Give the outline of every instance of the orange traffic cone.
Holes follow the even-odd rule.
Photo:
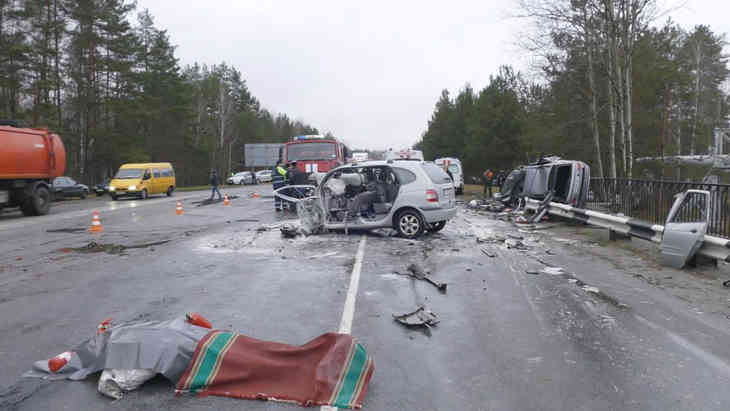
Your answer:
[[[228,194],[224,194],[224,200],[223,202],[224,206],[228,206],[230,205],[230,201],[227,195]]]
[[[259,198],[259,194],[255,192],[253,194],[253,198]]]
[[[178,215],[182,215],[183,213],[183,209],[181,201],[177,201],[176,210],[176,214]]]
[[[97,210],[96,209],[93,213],[92,223],[89,232],[94,233],[99,233],[103,231],[103,227],[102,226],[99,218],[99,214]]]

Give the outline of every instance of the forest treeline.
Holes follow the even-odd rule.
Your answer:
[[[316,128],[287,116],[268,111],[248,89],[245,79],[238,69],[226,64],[180,66],[169,34],[155,26],[153,17],[148,10],[137,11],[134,2],[126,0],[0,0],[0,118],[22,120],[26,125],[47,127],[61,135],[68,154],[67,173],[86,183],[94,183],[114,173],[120,164],[128,162],[169,161],[175,165],[179,185],[206,184],[211,167],[223,175],[242,168],[243,144],[255,142],[281,142],[294,135],[319,133]]]
[[[712,153],[713,130],[727,128],[728,104],[727,82],[729,73],[724,52],[725,36],[704,25],[684,29],[671,20],[656,21],[661,14],[653,0],[521,0],[518,15],[536,24],[522,43],[539,63],[540,81],[530,81],[510,67],[502,67],[480,91],[467,84],[454,95],[443,89],[427,127],[416,147],[422,149],[426,157],[453,156],[462,158],[468,175],[477,176],[486,168],[507,169],[550,154],[586,161],[591,165],[593,177],[684,178],[677,168],[662,167],[660,163],[636,163],[636,158]]]

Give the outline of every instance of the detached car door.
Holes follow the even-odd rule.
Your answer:
[[[703,190],[689,190],[678,195],[666,220],[662,241],[660,245],[660,258],[662,264],[679,269],[684,267],[689,260],[693,257],[702,245],[707,229],[709,218],[710,192]]]

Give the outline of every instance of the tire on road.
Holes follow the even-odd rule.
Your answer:
[[[110,196],[112,200],[112,201],[116,201],[118,198],[118,196],[114,194],[111,194],[110,192]]]
[[[148,194],[147,189],[143,189],[141,194],[140,197],[141,200],[146,200],[148,198]]]
[[[170,197],[173,195],[174,188],[175,187],[171,186],[167,188],[166,194],[169,198]]]
[[[410,209],[406,209],[398,213],[395,219],[395,228],[402,237],[411,239],[419,237],[424,233],[425,225],[423,218],[417,211]]]

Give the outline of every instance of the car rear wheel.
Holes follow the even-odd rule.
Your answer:
[[[83,200],[87,198],[87,193],[86,191],[82,191],[80,195],[80,198]]]
[[[445,227],[446,223],[446,221],[439,221],[441,222],[437,222],[429,224],[429,226],[428,230],[432,232],[436,232],[440,231]]]
[[[173,193],[174,189],[174,187],[170,186],[167,191],[166,194],[169,197],[171,197]]]
[[[112,194],[110,194],[111,199],[114,201],[115,201],[119,198],[116,195]]]
[[[148,198],[148,193],[146,189],[143,189],[141,195],[140,199],[145,200]]]
[[[402,237],[409,238],[416,238],[422,235],[425,228],[423,219],[419,213],[413,210],[406,210],[399,213],[396,219],[396,226],[395,228]]]

